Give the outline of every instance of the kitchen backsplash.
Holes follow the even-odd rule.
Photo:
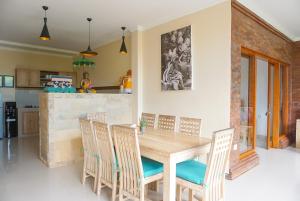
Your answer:
[[[17,107],[19,108],[27,106],[39,106],[39,93],[43,92],[41,91],[43,90],[35,89],[37,90],[20,89],[16,89],[15,95],[15,99],[17,103]]]

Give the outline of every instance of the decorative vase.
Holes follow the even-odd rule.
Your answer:
[[[144,126],[140,126],[140,130],[141,134],[143,134],[145,130],[145,127]]]

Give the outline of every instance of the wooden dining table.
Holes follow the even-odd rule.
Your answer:
[[[144,132],[139,134],[139,139],[140,149],[141,155],[146,157],[163,163],[164,167],[163,176],[163,201],[175,201],[176,193],[176,164],[186,160],[194,158],[198,156],[205,155],[205,156],[209,153],[211,142],[211,140],[207,138],[196,136],[188,136],[188,135],[172,131],[163,130],[159,129],[153,129],[147,128]]]

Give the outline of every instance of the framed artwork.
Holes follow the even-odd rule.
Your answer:
[[[2,77],[2,83],[3,87],[12,88],[14,88],[14,76],[4,75]]]
[[[161,35],[161,91],[188,90],[192,90],[192,64],[191,57],[192,59],[191,50],[191,25],[184,27]]]

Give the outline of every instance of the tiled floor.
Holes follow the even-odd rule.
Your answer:
[[[81,163],[66,167],[51,169],[46,168],[38,159],[38,140],[35,138],[24,138],[20,140],[14,139],[9,141],[5,140],[0,140],[0,201],[92,201],[101,200],[106,201],[110,200],[111,191],[103,189],[101,197],[97,197],[91,190],[91,184],[82,185],[80,182]],[[261,161],[259,166],[233,181],[226,181],[226,197],[225,201],[300,201],[300,152],[294,151],[296,150],[291,148],[284,150],[273,150],[267,151],[262,149],[258,149]]]

